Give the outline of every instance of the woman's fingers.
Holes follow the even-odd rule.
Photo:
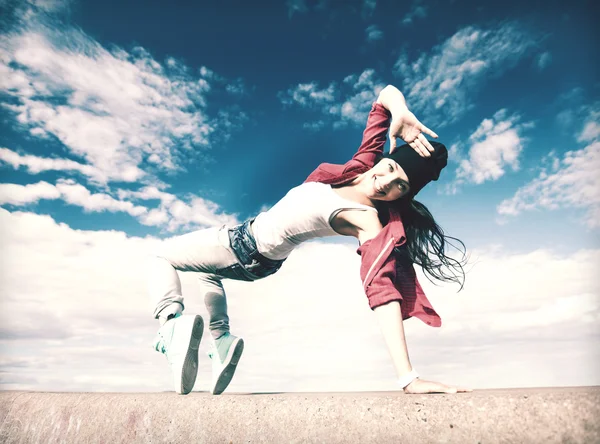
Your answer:
[[[430,153],[432,153],[435,151],[432,145],[431,144],[424,135],[423,133],[420,133],[418,137],[418,140],[422,141],[421,142]]]
[[[425,126],[421,124],[421,126],[420,130],[425,133],[426,133],[435,138],[438,138],[438,135],[430,129]]]
[[[427,149],[419,139],[417,138],[410,144],[409,145],[415,149],[420,156],[425,157],[429,157],[430,155],[429,151]]]
[[[415,142],[420,149],[421,156],[425,157],[429,157],[432,155],[431,154],[425,145],[421,140],[422,139],[417,138],[415,141]]]
[[[390,154],[394,152],[396,148],[397,143],[396,136],[392,134],[390,136]]]
[[[429,157],[435,150],[431,144],[427,139],[424,133],[428,134],[435,138],[439,137],[436,133],[422,124],[412,113],[407,110],[402,116],[392,121],[390,128],[390,137],[391,141],[390,148],[390,153],[394,152],[397,147],[395,137],[400,137],[422,157]]]
[[[416,142],[416,141],[409,143],[409,146],[415,150],[420,156],[425,157],[421,152],[421,150],[418,146]]]
[[[472,392],[473,390],[469,388],[466,388],[454,386],[446,386],[446,393],[452,393],[450,394],[461,393]]]

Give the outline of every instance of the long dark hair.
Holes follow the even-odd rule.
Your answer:
[[[436,222],[432,215],[425,205],[413,199],[401,199],[396,203],[400,209],[407,240],[403,246],[395,250],[396,258],[401,261],[409,261],[420,266],[431,282],[433,278],[440,281],[458,283],[460,287],[459,291],[463,289],[465,277],[464,267],[468,259],[464,243],[459,239],[446,235],[443,230]],[[460,257],[457,259],[446,254],[449,246],[460,253]]]

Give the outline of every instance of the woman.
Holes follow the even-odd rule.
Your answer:
[[[428,142],[423,133],[438,136],[420,123],[407,107],[402,93],[391,85],[383,89],[371,110],[360,149],[346,165],[322,164],[299,186],[293,189],[271,209],[238,226],[204,229],[168,240],[151,262],[149,269],[149,291],[155,303],[154,317],[161,323],[154,345],[156,350],[165,354],[171,366],[176,392],[186,395],[193,389],[197,373],[198,349],[204,326],[201,316],[182,316],[183,299],[177,270],[198,272],[203,287],[205,303],[210,317],[209,329],[212,337],[212,394],[221,394],[230,382],[243,350],[243,339],[230,333],[226,299],[222,283],[223,278],[252,281],[272,274],[277,271],[295,246],[308,239],[334,235],[355,236],[360,244],[361,265],[360,274],[370,307],[375,312],[398,375],[398,384],[407,393],[454,393],[469,390],[420,379],[409,362],[402,320],[414,316],[433,326],[441,326],[441,320],[427,299],[416,278],[413,263],[421,265],[425,272],[438,279],[460,282],[462,264],[444,255],[446,237],[423,205],[412,199],[429,181],[436,180],[447,161],[447,150],[442,144]],[[388,130],[391,138],[390,155],[382,156]],[[396,137],[403,138],[409,145],[396,149]],[[442,270],[445,265],[453,274]]]

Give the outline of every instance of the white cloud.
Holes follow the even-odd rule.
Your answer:
[[[411,10],[404,16],[402,20],[402,24],[407,25],[412,24],[415,19],[419,18],[423,18],[427,17],[427,7],[420,5],[420,1],[415,1],[412,6]]]
[[[133,216],[139,216],[147,212],[146,207],[137,206],[130,202],[118,200],[107,194],[103,193],[91,193],[88,189],[81,185],[76,183],[72,180],[59,180],[56,186],[62,197],[67,203],[81,207],[87,212],[100,212],[104,211],[115,212],[125,212]]]
[[[44,10],[47,12],[55,13],[66,8],[70,5],[71,1],[69,0],[27,0],[24,2],[30,5]]]
[[[582,130],[577,139],[580,142],[590,142],[595,140],[600,139],[600,105],[596,105],[596,108],[589,109],[589,114],[585,122]]]
[[[507,168],[517,171],[519,167],[519,158],[523,148],[524,139],[522,134],[524,130],[530,127],[530,123],[526,124],[520,123],[518,115],[508,115],[507,110],[503,109],[495,113],[491,119],[484,119],[476,130],[469,138],[469,149],[466,157],[462,158],[458,143],[451,147],[452,154],[457,154],[459,166],[456,172],[456,180],[448,186],[453,191],[466,182],[478,184],[491,180],[497,180],[505,174]]]
[[[68,27],[59,32],[57,27],[45,26],[34,20],[30,25],[0,36],[0,88],[17,102],[3,105],[15,114],[19,125],[29,130],[32,135],[45,138],[54,137],[64,144],[73,156],[97,170],[96,176],[108,181],[137,181],[146,176],[145,163],[150,160],[154,167],[164,171],[175,171],[192,158],[199,158],[198,151],[210,146],[212,138],[225,136],[239,128],[239,121],[235,118],[240,112],[231,113],[220,108],[214,117],[209,114],[206,95],[215,86],[236,94],[245,92],[242,80],[230,82],[206,68],[197,73],[172,57],[161,65],[143,48],[135,48],[129,52],[119,48],[108,50],[82,32]]]
[[[139,167],[145,156],[154,154],[160,157],[164,166],[169,169],[175,169],[174,142],[179,140],[185,145],[206,144],[211,128],[205,124],[206,118],[199,110],[204,104],[203,94],[208,88],[208,83],[167,77],[161,66],[142,50],[131,55],[123,51],[109,52],[83,34],[72,31],[70,34],[53,36],[55,41],[40,33],[28,32],[5,37],[6,47],[2,55],[5,78],[3,88],[19,100],[19,105],[11,107],[21,124],[33,128],[38,128],[57,137],[75,155],[101,170],[112,180],[136,181],[145,174]],[[81,47],[83,51],[73,50],[64,44],[56,42],[70,41],[72,45]],[[55,105],[57,99],[64,99],[65,104]]]
[[[517,64],[534,44],[533,38],[516,24],[506,24],[494,29],[485,30],[472,26],[463,28],[441,44],[433,48],[429,54],[423,54],[416,60],[410,63],[406,53],[401,55],[395,65],[397,76],[403,81],[403,91],[410,107],[420,114],[428,126],[442,126],[456,121],[468,110],[473,107],[475,94],[487,78],[498,76]]]
[[[192,160],[199,161],[212,142],[225,140],[248,120],[247,114],[237,106],[222,105],[210,115],[206,95],[213,90],[236,95],[245,94],[247,89],[242,79],[230,81],[204,66],[196,72],[171,56],[161,64],[141,47],[128,51],[115,47],[109,50],[82,32],[56,20],[43,6],[29,3],[15,13],[28,17],[0,35],[0,90],[11,98],[1,105],[15,115],[14,126],[48,142],[47,146],[54,147],[59,140],[69,155],[57,157],[51,153],[34,155],[0,147],[0,161],[16,169],[24,167],[31,174],[56,170],[61,178],[53,185],[47,183],[24,186],[12,184],[2,184],[4,204],[23,205],[45,199],[61,199],[88,212],[126,212],[144,224],[175,231],[181,228],[192,229],[238,221],[234,215],[222,214],[217,204],[191,193],[182,200],[172,197],[172,202],[161,201],[159,208],[147,208],[129,201],[114,198],[111,182],[134,182],[146,185],[160,183],[157,174],[179,172]],[[102,193],[68,178],[75,173],[84,175],[92,185],[100,186]]]
[[[189,229],[193,227],[198,227],[217,226],[225,224],[232,225],[237,223],[237,217],[227,214],[216,214],[219,210],[218,205],[200,197],[193,197],[188,204],[180,200],[175,201],[168,209],[169,213],[172,215],[166,228],[170,231],[174,231],[181,228]]]
[[[42,199],[56,199],[60,198],[60,193],[55,186],[46,182],[37,182],[39,183],[26,185],[12,184],[0,184],[0,205],[9,204],[18,206],[28,204],[35,203]]]
[[[460,327],[473,331],[490,328],[498,332],[511,332],[516,335],[521,331],[534,326],[548,326],[568,320],[575,322],[584,318],[588,321],[597,317],[600,300],[600,284],[594,277],[595,265],[600,258],[600,250],[583,250],[567,256],[544,250],[538,250],[521,254],[513,254],[496,247],[485,250],[473,251],[471,261],[474,265],[467,274],[465,290],[458,295],[459,299],[466,298],[467,304],[455,304],[452,313],[464,312],[466,318]],[[576,267],[581,267],[576,273],[578,281],[574,283],[569,277]],[[492,276],[509,276],[511,279],[499,280]],[[452,301],[444,301],[444,305],[452,305]],[[527,295],[521,299],[518,295]],[[540,316],[543,312],[549,316]],[[563,306],[563,310],[556,309]]]
[[[290,88],[286,93],[279,93],[280,100],[285,105],[299,105],[303,107],[318,107],[334,102],[336,93],[335,86],[332,82],[326,89],[320,89],[317,82],[300,84],[294,88]]]
[[[218,205],[205,199],[191,194],[187,196],[187,202],[182,201],[172,194],[161,190],[155,186],[146,186],[137,191],[125,190],[118,190],[118,194],[121,199],[146,200],[158,200],[160,203],[159,207],[140,215],[139,220],[144,225],[165,227],[167,231],[173,232],[182,229],[190,230],[205,227],[227,225],[231,226],[240,223],[235,215],[223,213]]]
[[[69,204],[80,207],[86,212],[124,212],[134,217],[144,225],[161,227],[170,232],[175,232],[179,230],[190,230],[227,224],[231,226],[240,223],[235,215],[224,213],[217,204],[192,194],[188,194],[185,201],[181,200],[174,195],[160,190],[154,186],[146,186],[137,191],[125,190],[117,190],[118,199],[106,193],[94,193],[84,186],[70,179],[59,179],[56,185],[41,181],[35,184],[24,185],[12,184],[0,184],[0,205],[7,205],[20,206],[37,203],[41,199],[60,199]],[[151,201],[158,200],[159,206],[154,208],[138,205],[132,201]]]
[[[379,92],[385,85],[378,80],[374,70],[368,69],[359,74],[347,75],[341,82],[332,82],[327,88],[321,89],[316,82],[301,84],[284,92],[279,92],[278,96],[283,104],[287,106],[299,106],[305,108],[318,110],[328,121],[332,122],[335,128],[343,127],[349,124],[364,124],[372,104],[376,99]],[[305,123],[305,127],[312,129],[317,129],[324,126],[324,118],[317,121]]]
[[[172,390],[167,361],[149,347],[157,327],[146,292],[144,255],[161,245],[159,239],[131,237],[120,231],[77,231],[48,217],[27,213],[11,213],[0,209],[0,241],[3,246],[0,271],[2,382],[2,389],[155,391]],[[600,288],[595,269],[600,259],[599,250],[584,250],[568,255],[539,250],[519,255],[492,249],[472,252],[475,264],[468,274],[464,291],[455,295],[452,287],[436,287],[422,279],[425,290],[443,319],[442,329],[433,329],[413,319],[405,322],[412,363],[425,378],[480,388],[538,386],[597,385],[600,361],[596,344]],[[397,390],[393,368],[374,316],[369,309],[358,278],[359,258],[353,245],[312,242],[299,247],[276,275],[253,283],[225,281],[232,332],[246,339],[246,350],[229,392],[293,391]],[[187,313],[207,315],[194,273],[181,273]],[[200,371],[196,390],[207,390],[210,379],[210,365],[206,355],[210,337],[207,330],[200,349]],[[324,338],[341,338],[333,351]]]
[[[0,161],[7,163],[16,169],[22,166],[26,167],[29,174],[37,174],[46,171],[76,171],[88,177],[93,181],[99,183],[105,183],[107,178],[101,170],[91,165],[87,165],[67,159],[55,158],[47,158],[31,155],[22,155],[6,148],[0,148]]]
[[[365,29],[367,40],[369,42],[374,42],[383,39],[383,33],[380,28],[376,25],[372,25],[368,27]]]
[[[0,204],[7,204],[18,206],[35,203],[43,199],[61,199],[72,205],[79,206],[87,212],[100,212],[104,211],[115,212],[125,212],[133,216],[141,216],[147,212],[146,207],[136,206],[130,202],[118,200],[105,193],[91,193],[88,189],[72,180],[68,180],[60,179],[56,185],[53,185],[43,181],[35,184],[23,185],[5,183],[0,185]]]
[[[522,212],[537,209],[545,209],[554,210],[562,208],[570,208],[583,209],[586,213],[584,221],[589,228],[596,228],[600,227],[600,159],[600,127],[597,122],[600,114],[597,104],[588,109],[589,114],[577,139],[580,143],[587,143],[586,147],[566,152],[561,160],[555,157],[548,168],[543,168],[538,177],[516,191],[514,196],[501,202],[497,209],[499,214],[507,216],[516,216]]]
[[[540,71],[545,69],[550,64],[552,60],[552,56],[550,52],[547,51],[542,53],[536,58],[536,62],[538,67]]]
[[[542,171],[539,176],[518,190],[514,196],[501,202],[497,209],[499,215],[514,216],[526,211],[537,209],[545,209],[554,210],[562,208],[577,208],[586,210],[585,222],[591,229],[600,227],[600,168],[600,141],[596,141],[579,150],[567,152],[560,162],[560,167]]]
[[[7,18],[10,17],[12,21],[5,21],[4,25],[7,27],[13,26],[14,22],[23,21],[38,20],[42,17],[54,17],[68,15],[72,1],[70,0],[21,0],[17,2],[3,1],[3,13],[5,13]]]

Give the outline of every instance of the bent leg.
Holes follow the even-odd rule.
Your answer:
[[[148,290],[154,305],[154,317],[163,321],[171,314],[181,313],[184,307],[180,281],[177,271],[189,271],[202,273],[202,275],[213,275],[213,277],[201,279],[204,291],[216,293],[218,297],[225,297],[222,285],[216,272],[238,262],[228,245],[227,229],[216,227],[197,231],[173,238],[164,241],[157,253],[150,258],[148,269]],[[226,319],[226,304],[217,303],[217,311],[222,320]],[[225,317],[223,317],[223,305],[225,309]]]
[[[184,308],[180,279],[174,267],[165,258],[157,256],[151,256],[148,261],[148,275],[147,284],[150,297],[154,304],[153,315],[155,319],[160,319],[162,325],[169,315],[176,315],[181,313]]]

